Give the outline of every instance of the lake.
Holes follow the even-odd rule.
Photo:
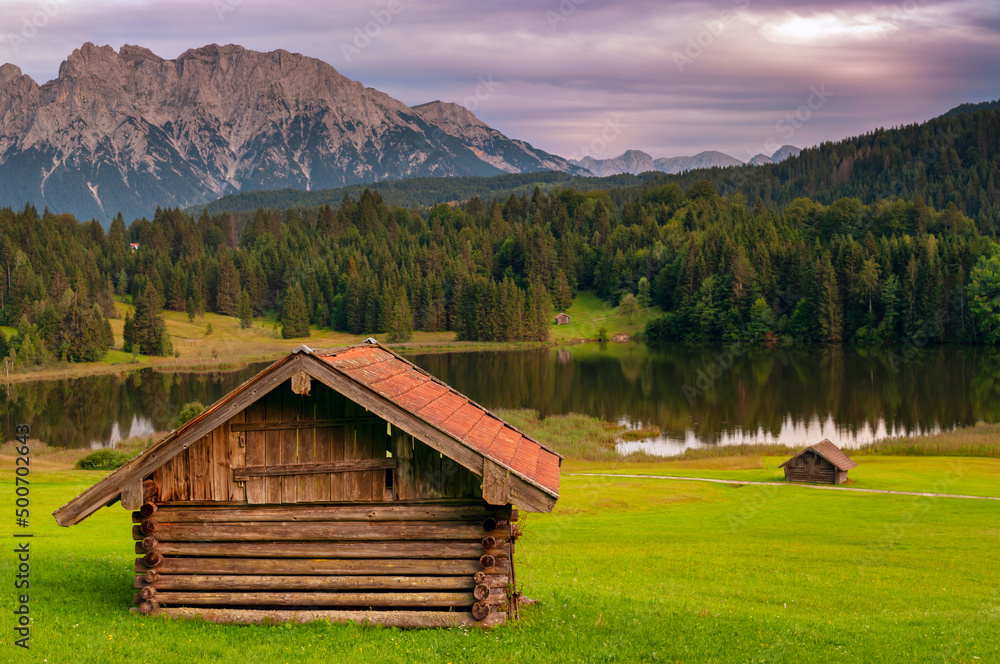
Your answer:
[[[993,349],[962,347],[910,348],[908,352],[873,351],[845,348],[750,349],[735,356],[725,347],[670,346],[656,349],[634,343],[604,345],[587,344],[557,349],[462,352],[408,356],[415,363],[487,408],[533,408],[544,416],[572,412],[585,413],[634,428],[656,425],[662,434],[654,439],[621,444],[621,451],[641,449],[657,454],[675,454],[686,448],[739,443],[779,443],[794,447],[828,438],[840,446],[853,447],[887,435],[922,434],[1000,418],[1000,353]],[[32,425],[32,436],[58,447],[108,447],[127,437],[166,429],[186,401],[212,403],[267,365],[259,363],[234,371],[167,373],[145,368],[122,376],[98,376],[7,385],[2,421],[9,439],[15,424],[27,421]]]

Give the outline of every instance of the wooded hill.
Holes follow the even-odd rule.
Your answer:
[[[0,254],[6,277],[0,287],[1,322],[19,328],[12,341],[21,363],[77,358],[78,340],[66,337],[67,317],[88,311],[95,319],[89,340],[104,328],[99,316],[113,316],[113,294],[131,298],[148,312],[156,302],[191,315],[207,310],[232,315],[294,309],[314,325],[403,339],[413,330],[454,330],[460,339],[501,340],[546,339],[553,310],[567,307],[574,292],[587,288],[614,304],[629,292],[652,300],[670,314],[649,327],[650,337],[707,341],[783,339],[804,343],[848,341],[865,344],[889,341],[995,343],[1000,335],[1000,263],[993,224],[978,224],[951,205],[939,212],[918,198],[865,205],[855,199],[841,199],[827,206],[802,197],[780,211],[760,203],[749,206],[741,195],[722,199],[710,181],[701,181],[684,190],[676,184],[621,190],[627,200],[616,204],[612,192],[565,189],[484,202],[476,197],[460,207],[439,205],[422,212],[387,205],[378,193],[367,191],[340,206],[282,212],[261,210],[244,219],[228,214],[192,216],[173,209],[127,225],[119,215],[106,233],[99,224],[33,210],[0,210]],[[132,334],[157,348],[156,330],[134,329]]]

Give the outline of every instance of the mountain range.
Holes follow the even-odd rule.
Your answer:
[[[777,163],[802,152],[799,148],[786,144],[770,156],[758,154],[747,163],[724,153],[716,151],[704,151],[692,156],[685,156],[655,159],[645,152],[638,150],[629,150],[618,157],[607,159],[597,159],[588,156],[578,160],[569,160],[573,164],[585,168],[598,177],[604,177],[626,173],[637,175],[644,172],[656,171],[673,174],[699,169],[748,165],[761,165]]]
[[[421,176],[482,176],[549,170],[588,174],[568,161],[501,134],[458,105],[435,102],[411,108],[385,94],[347,78],[322,61],[281,50],[261,54],[235,45],[192,48],[174,60],[165,60],[145,48],[127,45],[118,50],[86,43],[61,64],[57,78],[40,86],[11,63],[0,66],[0,205],[22,207],[26,202],[107,222],[120,210],[127,219],[150,214],[159,206],[187,207],[241,191],[284,188],[325,189],[356,183]]]
[[[280,189],[321,190],[392,179],[452,176],[487,176],[556,171],[578,176],[604,176],[652,171],[679,173],[695,169],[743,165],[742,161],[713,150],[690,156],[657,159],[633,149],[616,158],[567,160],[501,134],[459,104],[436,101],[412,107],[345,77],[321,60],[281,50],[264,53],[233,45],[208,45],[167,60],[140,46],[124,45],[120,50],[86,43],[62,62],[56,79],[40,85],[11,63],[0,66],[0,206],[19,208],[27,203],[108,223],[119,211],[128,219],[151,215],[157,207],[190,207],[237,193]],[[786,145],[771,156],[757,155],[750,164],[777,163],[800,150]]]

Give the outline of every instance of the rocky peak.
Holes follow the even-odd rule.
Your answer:
[[[446,125],[459,129],[467,130],[472,127],[489,128],[486,124],[465,107],[453,102],[444,102],[438,100],[412,107],[414,111],[421,115],[425,120],[442,127]]]
[[[189,50],[169,61],[141,46],[125,45],[119,49],[87,43],[74,50],[60,67],[58,77],[40,88],[12,64],[0,68],[0,178],[0,205],[29,203],[107,220],[120,210],[127,216],[149,215],[157,206],[189,206],[242,190],[292,188],[311,189],[410,176],[479,175],[546,170],[577,170],[566,161],[500,134],[458,104],[436,102],[412,109],[392,97],[347,78],[323,61],[283,50],[261,53],[235,45],[212,44]]]

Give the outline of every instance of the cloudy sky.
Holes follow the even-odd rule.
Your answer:
[[[413,105],[437,99],[461,103],[502,132],[563,156],[613,157],[628,149],[641,149],[656,157],[687,155],[703,150],[720,150],[743,160],[787,142],[802,147],[871,130],[926,120],[960,103],[1000,99],[1000,3],[990,0],[895,0],[891,2],[759,0],[718,0],[711,2],[568,0],[513,0],[466,2],[455,0],[355,0],[351,1],[261,0],[0,0],[0,62],[11,62],[41,83],[56,77],[59,63],[81,43],[142,45],[167,58],[208,43],[234,43],[263,52],[280,48],[323,59],[347,76]]]

